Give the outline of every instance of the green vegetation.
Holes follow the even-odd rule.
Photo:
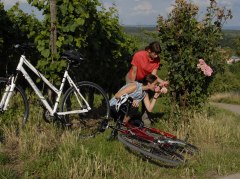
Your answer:
[[[220,50],[219,41],[222,37],[221,29],[226,19],[231,18],[231,13],[227,13],[218,7],[216,1],[212,0],[207,8],[207,11],[204,17],[200,22],[198,19],[199,9],[195,4],[184,1],[176,1],[174,8],[165,20],[161,15],[158,20],[159,37],[163,51],[164,59],[168,62],[169,70],[168,78],[170,82],[170,92],[172,101],[178,105],[185,108],[203,105],[209,95],[209,91],[208,88],[217,73],[221,71],[224,61]],[[204,59],[205,62],[212,67],[214,73],[207,74],[196,67],[200,63],[199,59]],[[203,68],[207,71],[205,67]]]
[[[97,0],[87,1],[72,0],[57,1],[57,20],[55,24],[58,34],[57,43],[57,54],[55,58],[52,54],[51,55],[49,46],[50,40],[50,32],[48,28],[43,28],[40,33],[36,36],[35,40],[38,45],[37,48],[41,53],[42,59],[38,61],[38,65],[41,70],[47,71],[49,78],[54,79],[58,79],[59,73],[65,66],[59,58],[62,51],[72,49],[76,49],[83,53],[87,59],[81,67],[81,72],[79,73],[79,68],[75,70],[79,75],[75,78],[79,80],[88,80],[96,82],[101,86],[104,86],[106,91],[110,94],[115,91],[120,87],[124,79],[124,75],[126,74],[128,64],[128,60],[136,49],[134,41],[124,33],[122,27],[120,26],[118,17],[117,10],[113,7],[108,10],[104,8],[102,4]],[[30,4],[42,10],[45,17],[42,23],[44,27],[48,27],[50,23],[49,5],[50,1],[46,0],[41,1],[27,0]],[[119,78],[120,75],[123,78]],[[108,83],[110,81],[113,83]]]
[[[160,165],[151,162],[125,148],[121,143],[116,140],[112,141],[106,141],[110,133],[110,130],[98,135],[94,138],[86,140],[80,139],[73,131],[63,130],[54,125],[45,123],[42,119],[42,115],[38,107],[31,106],[31,113],[29,122],[26,129],[17,137],[14,129],[1,123],[1,128],[4,132],[5,140],[0,145],[0,173],[1,178],[177,178],[212,178],[238,172],[240,168],[239,162],[240,158],[239,151],[240,144],[239,125],[239,117],[227,112],[209,107],[200,114],[195,113],[189,124],[179,123],[176,128],[172,120],[160,120],[156,127],[173,133],[183,138],[189,133],[189,141],[200,148],[200,154],[189,160],[187,164],[178,168],[166,168]]]
[[[39,105],[32,94],[28,92],[30,104],[30,117],[26,128],[16,135],[16,128],[11,124],[16,122],[8,116],[1,116],[0,125],[0,178],[122,178],[215,178],[240,171],[240,156],[239,152],[240,144],[240,124],[239,117],[227,111],[216,109],[206,104],[199,112],[183,110],[179,114],[179,109],[172,105],[171,93],[160,98],[154,112],[159,122],[153,124],[158,128],[175,134],[180,138],[184,138],[189,134],[189,141],[200,148],[200,153],[187,162],[184,166],[177,168],[166,168],[128,150],[118,141],[107,141],[110,130],[91,139],[85,140],[79,138],[76,132],[63,129],[56,125],[45,123]],[[76,69],[77,79],[95,81],[107,91],[110,95],[124,83],[124,76],[129,67],[131,56],[137,49],[142,49],[153,40],[161,40],[163,51],[161,55],[161,67],[158,75],[164,79],[170,79],[171,89],[180,90],[175,92],[186,100],[187,97],[197,103],[205,101],[210,93],[221,94],[213,96],[210,100],[224,102],[235,103],[239,104],[240,74],[240,63],[230,65],[224,64],[225,57],[239,53],[239,45],[237,40],[240,35],[240,31],[221,30],[223,17],[227,19],[228,15],[220,14],[214,24],[208,23],[212,20],[211,13],[208,12],[206,21],[200,22],[196,21],[197,9],[191,4],[180,4],[186,1],[179,1],[172,13],[166,21],[159,19],[160,34],[156,31],[156,27],[120,27],[118,20],[118,16],[115,8],[106,11],[97,0],[89,1],[82,1],[79,6],[79,0],[66,1],[59,3],[57,28],[59,33],[58,43],[58,57],[63,50],[74,48],[83,51],[88,59],[85,65],[81,66],[81,70]],[[0,53],[3,60],[0,61],[0,73],[6,72],[6,66],[12,70],[19,56],[13,54],[13,44],[27,42],[34,42],[38,45],[36,49],[27,52],[29,59],[53,79],[57,79],[65,64],[53,58],[50,53],[49,9],[47,0],[43,1],[28,0],[28,2],[42,10],[46,16],[41,23],[34,16],[23,13],[17,5],[8,11],[4,10],[2,2],[0,5],[0,21],[2,25],[0,29]],[[196,72],[196,67],[199,58],[204,58],[214,69],[214,78],[205,78],[200,72]],[[209,10],[218,10],[211,6]],[[226,54],[219,52],[224,49]],[[14,108],[12,113],[17,113]],[[186,120],[181,120],[182,115]],[[228,95],[222,95],[224,91]],[[166,32],[165,36],[161,33]]]
[[[240,89],[240,73],[239,69],[240,67],[240,63],[238,62],[234,64],[226,64],[224,65],[224,69],[221,73],[217,74],[215,79],[211,85],[210,88],[213,94],[216,93],[223,93],[228,92],[226,93],[233,92],[238,92]]]
[[[238,92],[227,92],[223,93],[215,93],[215,94],[211,96],[210,101],[223,103],[236,104],[240,105],[240,93]]]
[[[226,47],[230,48],[234,50],[237,50],[236,41],[238,37],[239,39],[240,33],[240,31],[238,30],[223,30],[223,38],[220,42],[220,43],[222,47]]]

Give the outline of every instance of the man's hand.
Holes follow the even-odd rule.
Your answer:
[[[162,81],[160,84],[161,87],[167,87],[169,84],[169,82],[167,81]]]
[[[160,83],[159,86],[158,85],[155,89],[155,93],[158,93],[161,94],[159,93],[166,94],[168,91],[166,87],[168,86],[168,83],[169,85],[168,81],[164,81]]]

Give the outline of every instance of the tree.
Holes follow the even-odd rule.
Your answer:
[[[17,2],[12,8],[7,11],[5,11],[2,3],[0,3],[0,15],[1,13],[0,20],[1,25],[0,28],[0,55],[1,53],[0,70],[1,76],[5,76],[11,74],[13,70],[15,70],[21,52],[17,53],[18,51],[15,50],[14,45],[18,44],[29,43],[33,43],[36,35],[42,27],[40,22],[36,18],[34,15],[29,15],[25,13],[19,9],[19,5]],[[36,60],[38,56],[37,50],[32,49],[30,50],[26,50],[26,54],[28,56],[32,63],[36,63]],[[35,58],[31,58],[32,55]]]
[[[56,44],[57,40],[57,36],[56,21],[57,23],[56,14],[57,16],[56,11],[56,0],[50,0],[50,15],[51,19],[50,17],[51,21],[51,36],[50,40],[51,44],[51,52],[53,56],[57,53],[57,48]]]
[[[63,1],[57,0],[56,5],[57,12],[56,25],[58,38],[56,43],[58,51],[57,56],[59,59],[61,52],[67,49],[76,49],[84,53],[87,59],[84,65],[80,67],[82,69],[77,69],[77,79],[82,80],[89,80],[94,81],[101,85],[104,89],[109,91],[110,93],[122,85],[120,84],[124,77],[127,67],[128,62],[125,59],[129,59],[134,50],[135,45],[129,37],[127,37],[118,21],[118,15],[116,9],[113,7],[107,10],[96,0],[81,0],[83,1],[75,0],[67,0]],[[49,47],[50,41],[50,25],[49,2],[48,0],[37,1],[35,0],[27,0],[30,4],[42,10],[45,17],[43,23],[46,28],[39,33],[36,39],[38,45],[38,49],[41,53],[43,57],[38,64],[39,68],[47,71],[47,73],[51,79],[58,79],[58,75],[65,66],[65,63],[59,60],[53,62],[49,59],[51,55]],[[120,81],[119,76],[123,76]]]
[[[224,60],[221,54],[221,49],[219,42],[222,37],[222,27],[226,20],[232,17],[230,10],[227,10],[227,14],[225,8],[218,7],[215,0],[210,0],[210,4],[204,18],[199,21],[198,18],[198,7],[191,2],[189,3],[185,0],[176,0],[173,10],[165,20],[161,15],[158,20],[159,36],[162,46],[164,59],[168,62],[169,68],[170,93],[172,101],[180,107],[186,108],[203,105],[210,93],[209,86],[217,73],[222,70]],[[204,59],[206,63],[212,67],[213,71],[213,76],[205,76],[200,69],[197,68],[197,64],[199,63],[199,59]]]

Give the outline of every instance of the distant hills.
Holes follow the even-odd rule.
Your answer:
[[[134,33],[144,30],[151,31],[155,31],[157,30],[156,25],[134,25],[136,26],[132,25],[122,25],[122,26],[126,32],[131,32],[129,33],[133,32],[131,33],[136,32]],[[225,26],[224,25],[223,30],[240,30],[240,26]]]
[[[225,30],[240,30],[240,26],[226,26],[222,28]]]

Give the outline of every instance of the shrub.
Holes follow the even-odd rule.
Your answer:
[[[199,8],[191,2],[190,3],[185,0],[176,0],[173,10],[165,20],[162,16],[159,16],[158,21],[159,38],[161,42],[162,46],[164,60],[168,61],[169,69],[168,77],[170,82],[170,94],[171,98],[178,106],[186,108],[192,106],[201,106],[210,94],[209,86],[218,72],[223,70],[223,66],[224,60],[222,56],[219,41],[222,37],[222,27],[228,18],[232,18],[231,11],[224,8],[218,7],[215,0],[210,0],[210,4],[203,19],[199,21],[198,19],[199,15],[198,14]],[[213,70],[213,74],[209,75],[205,74],[203,68],[197,68],[200,59],[203,59]]]

